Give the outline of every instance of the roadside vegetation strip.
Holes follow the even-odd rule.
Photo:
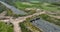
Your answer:
[[[9,9],[4,5],[0,3],[0,12],[7,11],[6,15],[9,16],[13,15],[12,14],[12,11]]]
[[[12,14],[12,11],[6,7],[6,6],[1,3],[0,4],[0,13],[4,11],[7,11],[7,15],[11,16],[9,15]]]
[[[13,29],[13,25],[11,24],[7,24],[1,21],[0,22],[0,32],[14,32]]]
[[[7,7],[0,3],[0,13],[4,12],[2,11],[7,11],[6,15],[4,16],[12,16],[14,13],[9,9]]]
[[[21,28],[22,32],[31,32],[31,30],[27,29],[27,28],[24,24],[24,22],[20,23],[19,24]]]
[[[41,16],[39,17],[51,23],[53,23],[60,26],[60,19],[54,18],[55,17],[50,17],[50,16],[46,14],[42,14],[38,16]]]
[[[42,31],[38,29],[40,28],[38,28],[33,25],[32,24],[32,23],[25,21],[27,22],[24,22],[20,23],[21,29],[26,31],[27,32],[28,31],[33,32],[42,32]],[[28,29],[29,30],[27,30],[27,29]]]
[[[0,13],[2,13],[2,12],[7,10],[6,6],[4,6],[4,5],[0,3]]]
[[[33,23],[27,22],[25,24],[27,27],[29,29],[33,32],[43,32],[41,30],[33,25],[31,24]]]

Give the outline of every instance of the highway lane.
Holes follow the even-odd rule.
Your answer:
[[[27,13],[14,7],[15,6],[8,5],[8,4],[1,1],[0,2],[1,3],[7,7],[8,8],[12,10],[15,14],[19,14],[23,15],[27,14]]]
[[[50,23],[42,19],[41,19],[34,21],[31,23],[40,29],[44,30],[42,31],[45,32],[60,32],[60,27],[52,23]]]

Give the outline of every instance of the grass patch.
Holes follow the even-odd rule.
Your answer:
[[[27,28],[24,24],[25,23],[20,23],[20,25],[22,32],[32,32],[28,29]]]
[[[22,31],[23,32],[43,32],[41,30],[33,25],[32,24],[32,23],[25,21],[27,22],[20,23],[20,24]]]
[[[60,6],[57,5],[60,5],[60,4],[56,4],[48,3],[29,3],[32,5],[28,5],[25,3],[24,5],[23,2],[15,2],[14,5],[16,7],[19,9],[21,9],[25,11],[25,8],[37,8],[48,11],[55,11],[53,12],[58,11],[60,10],[59,6],[60,8]],[[27,3],[28,3],[28,2],[27,1]],[[29,12],[30,14],[30,11]]]
[[[0,22],[0,32],[13,32],[13,29],[12,24],[8,25],[6,23],[2,22]]]
[[[47,4],[42,4],[41,6],[43,10],[52,11],[59,11],[60,9],[59,10],[60,5],[59,7],[56,3],[56,5],[49,3],[46,5]]]
[[[23,2],[17,2],[13,3],[16,4],[14,6],[18,8],[19,9],[25,10],[23,9],[27,8],[32,7],[32,5],[23,4]]]

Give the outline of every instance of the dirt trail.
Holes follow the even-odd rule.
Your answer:
[[[23,32],[21,30],[21,26],[20,28],[19,23],[25,21],[23,20],[27,20],[25,19],[33,16],[37,16],[41,14],[44,14],[46,12],[42,12],[38,13],[35,13],[35,14],[22,17],[17,17],[19,18],[13,19],[11,16],[10,19],[0,20],[6,22],[11,22],[14,26],[14,32]]]
[[[18,31],[22,32],[21,29],[21,28],[18,23],[23,22],[25,20],[27,20],[25,19],[33,16],[37,16],[41,14],[45,14],[45,12],[39,12],[41,13],[36,13],[32,15],[21,17],[17,18],[13,21],[12,21],[14,24],[13,23],[14,27],[14,31],[16,32],[20,32]],[[52,17],[56,17],[58,16],[54,16]],[[51,15],[50,14],[50,16],[51,16]],[[19,30],[19,28],[20,28],[20,29]]]
[[[50,17],[54,17],[55,18],[60,19],[60,16],[49,15]]]
[[[18,23],[14,22],[16,23],[13,23],[14,27],[14,32],[22,32],[20,27]]]
[[[21,26],[20,28],[19,23],[25,21],[23,20],[27,20],[25,19],[36,15],[44,14],[43,13],[43,12],[39,13],[35,13],[35,14],[24,17],[20,17],[14,20],[13,24],[14,26],[14,32],[22,32],[21,30]]]
[[[19,18],[13,19],[11,16],[10,19],[1,20],[1,21],[9,23],[7,22],[11,22],[14,26],[14,32],[23,32],[21,30],[21,26],[20,28],[19,23],[24,22],[22,21],[27,20],[25,19],[33,16],[37,16],[41,14],[46,14],[46,12],[38,12],[40,13],[35,13],[35,14],[22,17],[17,17]],[[55,16],[49,15],[49,16],[57,18],[57,16]],[[58,18],[59,18],[59,17],[58,16]]]
[[[0,15],[0,18],[3,18],[5,16],[6,12],[7,11],[3,11]]]

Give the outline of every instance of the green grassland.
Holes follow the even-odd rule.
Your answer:
[[[58,4],[57,5],[55,5],[51,3],[50,5],[49,3],[46,3],[42,5],[42,9],[47,10],[47,11],[59,11],[60,10],[60,6],[58,6]],[[60,5],[60,4],[59,5]]]
[[[2,22],[0,22],[0,32],[13,32],[13,28],[12,24],[7,25],[6,23]]]
[[[22,32],[42,32],[41,30],[33,25],[29,22],[23,22],[19,24],[21,25],[20,26],[22,30]],[[31,31],[31,30],[32,30],[33,31]]]
[[[26,8],[40,8],[44,10],[53,11],[55,11],[60,10],[60,5],[59,7],[60,4],[56,3],[34,3],[26,4],[26,3],[29,3],[27,2],[15,2],[15,7],[17,7],[19,9],[23,9],[24,10]],[[25,3],[24,5],[23,3],[24,3]]]

